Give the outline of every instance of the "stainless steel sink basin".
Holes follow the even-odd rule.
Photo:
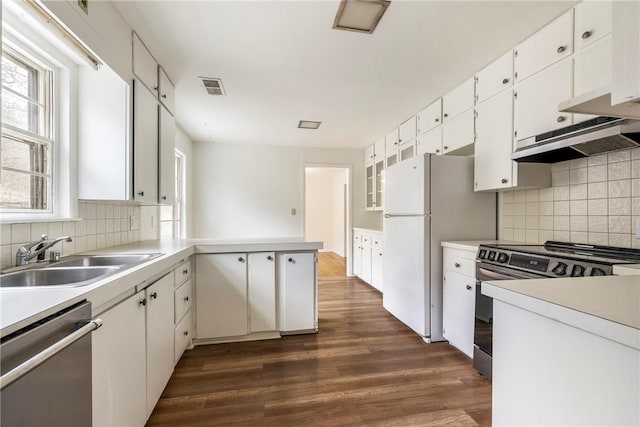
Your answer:
[[[82,267],[105,266],[130,266],[147,261],[161,255],[162,254],[128,254],[106,255],[85,255],[74,257],[51,264],[51,266],[60,267]]]
[[[0,276],[0,287],[37,287],[60,286],[72,286],[70,287],[82,286],[96,281],[119,270],[118,267],[75,267],[61,268],[55,267],[53,268],[43,268],[19,271]]]

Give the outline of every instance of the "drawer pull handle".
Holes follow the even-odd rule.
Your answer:
[[[243,257],[239,257],[238,260],[240,262],[244,262],[245,261]]]
[[[509,78],[505,78],[502,80],[502,84],[506,84],[509,83]]]
[[[585,31],[581,36],[582,39],[586,39],[590,37],[592,34],[592,32],[590,31]]]
[[[453,265],[457,268],[460,268],[461,267],[460,263],[457,263],[457,262]]]
[[[189,335],[189,331],[184,331],[183,334],[184,336],[188,336]]]
[[[144,191],[139,191],[137,194],[142,197],[143,195],[144,197]]]
[[[189,297],[187,295],[185,298],[184,296],[184,301],[187,302],[189,301]]]
[[[182,271],[183,275],[187,275],[189,270],[187,269],[186,269]]]
[[[267,255],[267,260],[272,261],[273,259],[273,257],[269,255],[268,257]]]
[[[562,53],[566,50],[566,46],[559,46],[557,49],[557,53]]]
[[[557,122],[560,123],[566,120],[565,116],[558,116],[557,118]]]
[[[142,299],[139,301],[139,305],[144,306],[146,306],[147,302],[147,300],[143,298],[144,299]]]
[[[294,259],[292,258],[288,258],[288,262],[293,263],[294,263]]]
[[[469,290],[473,289],[472,288],[472,286],[470,285],[466,285],[466,289]]]
[[[505,178],[503,178],[502,180],[501,178],[501,183],[504,184],[505,184],[509,181]]]
[[[157,292],[153,292],[152,294],[151,292],[150,298],[153,299],[157,299]]]

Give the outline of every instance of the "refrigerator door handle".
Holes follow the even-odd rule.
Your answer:
[[[430,215],[425,214],[385,214],[384,216],[385,218],[404,217],[426,217]]]

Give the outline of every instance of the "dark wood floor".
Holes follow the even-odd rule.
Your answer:
[[[381,307],[381,294],[358,279],[344,278],[340,279],[320,279],[319,334],[292,336],[266,341],[200,346],[185,353],[148,422],[149,426],[326,426],[438,426],[445,425],[470,426],[491,424],[491,384],[474,371],[467,357],[446,343],[426,344]]]

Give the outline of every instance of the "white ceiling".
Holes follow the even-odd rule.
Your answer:
[[[139,34],[176,84],[177,122],[194,141],[325,147],[361,148],[384,136],[390,130],[572,6],[576,1],[393,1],[372,35],[331,29],[339,1],[263,1],[257,2],[187,1],[124,1],[115,3],[121,14]],[[207,95],[198,76],[222,78],[227,97],[214,97]],[[321,121],[319,130],[296,129],[299,119]]]

